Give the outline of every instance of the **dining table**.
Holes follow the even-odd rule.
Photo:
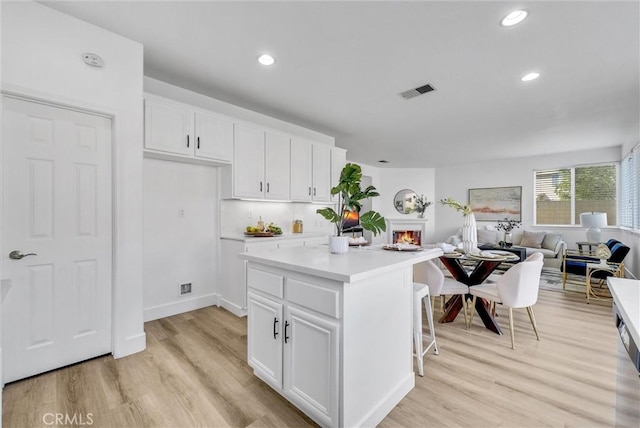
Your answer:
[[[456,280],[470,287],[481,284],[503,263],[513,263],[519,261],[519,257],[511,253],[500,251],[481,251],[475,254],[464,254],[456,252],[444,254],[438,258]],[[490,308],[490,304],[486,299],[476,298],[475,310],[487,329],[501,335],[503,334]],[[472,295],[454,295],[446,302],[444,313],[439,319],[440,323],[452,322],[463,308],[463,299],[469,299]]]

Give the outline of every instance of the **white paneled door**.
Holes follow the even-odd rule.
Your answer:
[[[3,221],[3,264],[10,285],[4,292],[2,328],[4,371],[4,381],[9,382],[111,352],[112,224],[111,155],[112,135],[110,119],[67,109],[6,97],[3,101],[3,144],[4,148],[3,173],[4,210]]]

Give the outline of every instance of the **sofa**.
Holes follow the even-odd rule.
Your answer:
[[[563,240],[561,234],[553,231],[526,231],[513,231],[513,246],[521,247],[525,247],[527,257],[536,252],[542,253],[544,257],[544,266],[560,268],[562,264],[562,258],[567,246]],[[503,240],[504,232],[490,225],[477,228],[478,245],[489,245],[498,246],[499,242]],[[456,234],[449,237],[445,242],[452,245],[461,246],[461,229]]]

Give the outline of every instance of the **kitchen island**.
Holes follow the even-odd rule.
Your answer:
[[[320,425],[325,426],[376,426],[415,385],[412,353],[412,299],[413,265],[443,255],[440,249],[417,252],[399,252],[370,247],[352,249],[345,255],[330,254],[327,246],[318,246],[242,253],[238,257],[247,261],[248,311],[248,362],[255,374]]]

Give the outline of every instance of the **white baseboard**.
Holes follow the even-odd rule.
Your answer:
[[[242,317],[247,316],[247,310],[241,307],[236,304],[229,301],[221,297],[220,302],[218,306],[220,306],[226,309],[231,312],[235,315],[239,317]]]
[[[177,301],[144,309],[144,322],[146,322],[186,312],[214,305],[219,306],[219,294],[209,294],[207,295],[191,298],[184,298]]]
[[[133,336],[127,337],[121,345],[115,344],[112,353],[115,359],[120,358],[146,350],[146,333],[142,332],[142,333]]]

